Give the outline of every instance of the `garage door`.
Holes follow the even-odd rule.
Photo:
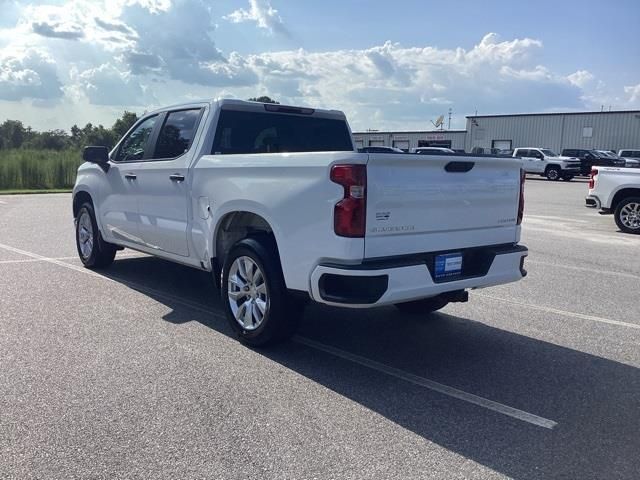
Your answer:
[[[510,150],[511,148],[511,144],[512,144],[511,140],[493,140],[492,143],[492,148],[498,149],[501,150]]]
[[[384,140],[369,140],[369,146],[384,146]]]
[[[407,140],[394,140],[393,143],[393,147],[395,147],[404,150],[409,150],[409,141]]]

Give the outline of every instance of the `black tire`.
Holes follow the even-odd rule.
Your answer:
[[[441,309],[445,307],[450,302],[441,295],[436,296],[420,300],[395,304],[395,307],[403,313],[414,315],[429,314]]]
[[[570,181],[575,177],[572,175],[566,175],[562,177],[562,180],[565,181]]]
[[[559,168],[554,166],[549,166],[545,172],[545,175],[547,179],[552,181],[556,181],[560,180],[561,172]]]
[[[78,212],[75,223],[76,229],[76,245],[79,257],[85,267],[92,269],[104,268],[110,265],[113,261],[116,255],[117,247],[104,241],[98,228],[96,221],[94,209],[91,203],[87,202],[82,205]],[[92,237],[90,250],[88,249],[85,242],[81,241],[81,231],[82,227],[81,222],[86,214],[91,225],[91,233]]]
[[[627,197],[618,202],[614,212],[614,216],[616,224],[620,230],[626,233],[636,234],[640,234],[640,197]]]
[[[241,342],[253,347],[267,346],[286,340],[294,334],[304,310],[304,304],[288,294],[280,264],[275,243],[269,236],[242,239],[234,245],[225,259],[222,271],[222,278],[220,292],[224,310],[228,321],[233,331]],[[241,317],[243,312],[248,312],[244,300],[249,300],[252,307],[260,300],[266,306],[262,318],[259,322],[254,322],[247,328],[236,319],[229,296],[233,289],[238,288],[238,283],[229,283],[229,276],[237,259],[241,262],[241,257],[249,257],[262,274],[263,282],[266,286],[266,302],[260,298],[257,287],[258,281],[250,281],[252,293],[248,293],[241,298],[235,300],[236,311]],[[251,294],[258,296],[254,299],[250,299]],[[252,310],[251,315],[255,318]]]

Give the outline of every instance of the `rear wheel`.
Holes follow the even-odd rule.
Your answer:
[[[104,241],[98,228],[95,217],[95,213],[92,204],[88,202],[82,205],[78,212],[76,219],[76,243],[77,249],[80,259],[85,267],[90,268],[103,268],[109,266],[113,261],[115,257],[117,247]]]
[[[415,315],[432,313],[445,307],[450,302],[441,295],[414,301],[395,304],[395,307],[399,310],[404,313]]]
[[[623,232],[635,234],[640,234],[640,197],[628,197],[620,201],[615,209],[614,216],[616,224]]]
[[[550,166],[552,167],[548,167],[545,173],[546,178],[549,180],[556,181],[560,179],[560,170],[558,167]]]
[[[276,248],[272,240],[267,237],[242,239],[232,248],[226,258],[223,266],[221,296],[228,322],[239,340],[244,343],[256,347],[276,343],[287,339],[294,334],[305,306],[288,294],[279,262]]]

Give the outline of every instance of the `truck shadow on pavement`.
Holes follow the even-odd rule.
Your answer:
[[[440,313],[423,318],[403,316],[393,308],[359,311],[343,310],[311,305],[301,323],[300,336],[340,349],[557,422],[553,430],[536,426],[430,390],[292,341],[270,349],[256,350],[263,356],[353,401],[431,442],[510,477],[522,479],[559,478],[637,478],[640,467],[640,371],[634,367],[483,324],[472,319]],[[117,260],[104,275],[137,290],[172,309],[163,319],[175,324],[195,321],[230,337],[232,332],[224,319],[217,292],[209,274],[150,257]],[[353,442],[366,450],[367,440],[355,431]],[[411,463],[411,453],[407,452],[404,462]],[[192,308],[189,302],[205,308]]]

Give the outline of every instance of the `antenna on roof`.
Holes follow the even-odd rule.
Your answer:
[[[443,129],[444,119],[444,115],[440,115],[436,120],[435,122],[433,121],[430,122],[437,128]]]

